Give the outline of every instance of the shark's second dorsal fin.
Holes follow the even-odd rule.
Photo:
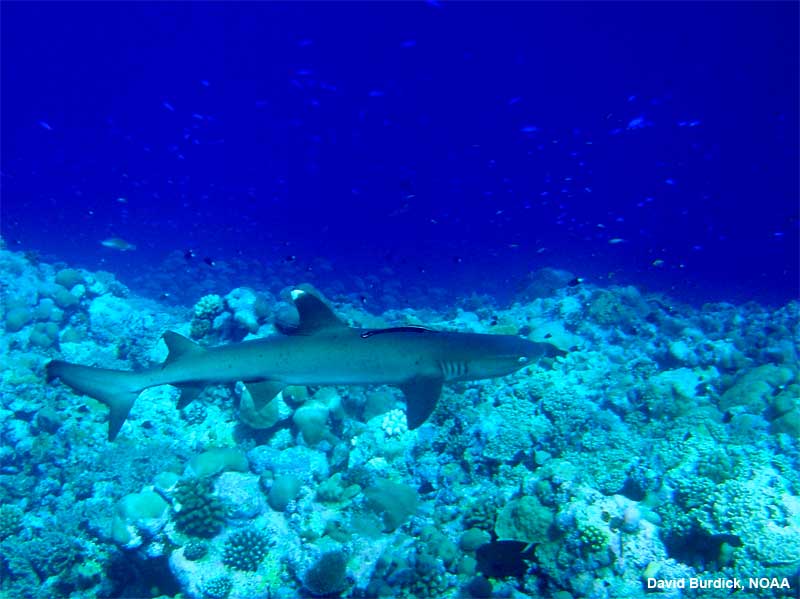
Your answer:
[[[171,363],[184,356],[202,353],[206,351],[203,347],[184,336],[172,331],[166,331],[162,337],[166,344],[168,349],[168,355],[163,364],[166,365]]]
[[[291,291],[291,297],[299,315],[299,324],[295,327],[282,329],[284,333],[294,335],[313,335],[325,331],[347,328],[347,324],[339,318],[325,302],[308,287],[302,286]]]

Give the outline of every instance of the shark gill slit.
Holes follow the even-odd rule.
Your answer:
[[[449,361],[439,361],[437,364],[445,380],[450,380],[454,378],[467,375],[468,371],[468,366],[466,362],[460,361],[453,362]]]

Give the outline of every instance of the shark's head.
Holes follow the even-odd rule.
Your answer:
[[[496,335],[472,334],[468,344],[471,350],[465,360],[466,365],[464,378],[476,379],[481,378],[490,378],[507,375],[533,363],[545,355],[555,355],[557,350],[549,343],[536,343],[518,336],[508,335]]]

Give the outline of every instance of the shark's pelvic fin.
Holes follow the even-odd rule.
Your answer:
[[[416,377],[399,387],[406,397],[406,413],[408,429],[414,430],[423,424],[433,411],[441,394],[443,378]]]
[[[206,386],[204,383],[198,384],[184,383],[175,385],[180,391],[180,395],[177,404],[177,409],[181,410],[193,402],[200,394],[204,390]]]
[[[312,335],[328,331],[347,328],[347,324],[339,318],[327,304],[308,286],[304,285],[292,290],[291,296],[299,315],[299,324],[295,327],[282,329],[285,334],[298,335]]]
[[[245,383],[245,386],[251,395],[254,407],[257,412],[265,406],[281,392],[286,384],[278,382],[266,380],[268,381],[252,382]]]

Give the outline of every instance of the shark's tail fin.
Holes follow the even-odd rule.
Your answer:
[[[91,397],[100,401],[108,406],[110,410],[109,423],[109,440],[115,439],[126,419],[136,399],[143,388],[136,373],[78,365],[58,360],[47,363],[47,381],[57,378],[77,392]]]

